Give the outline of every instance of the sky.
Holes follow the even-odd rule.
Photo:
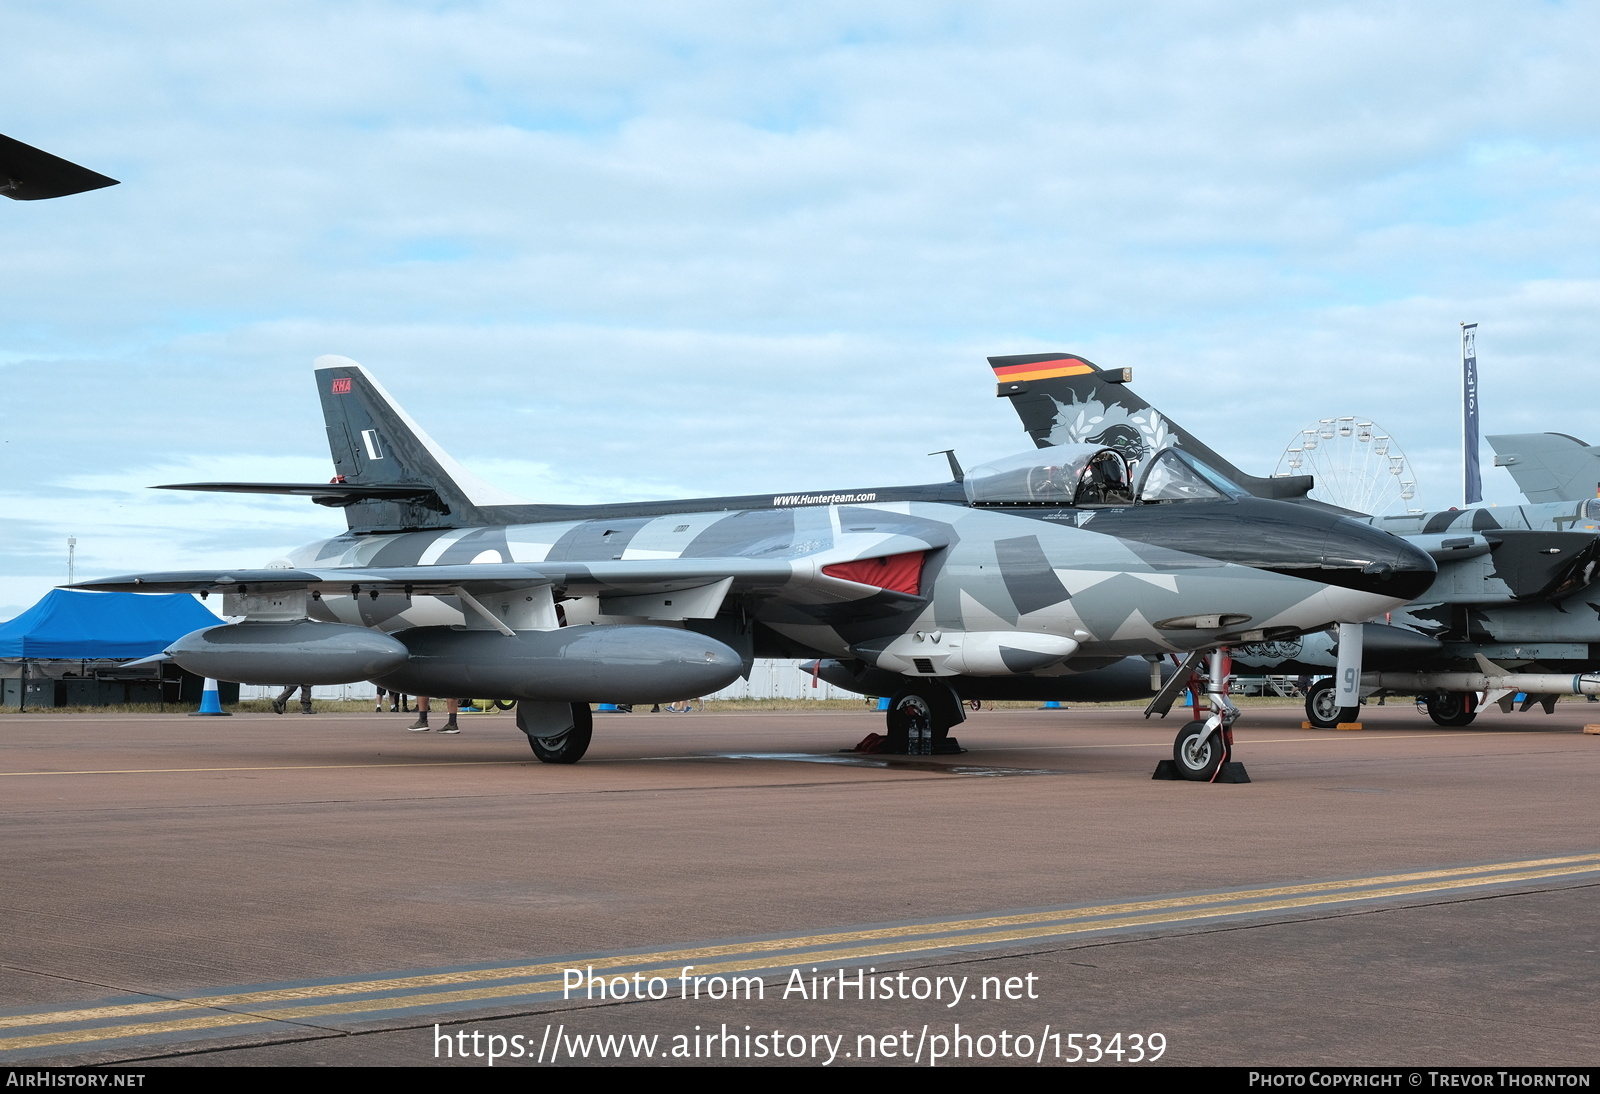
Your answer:
[[[1061,350],[1133,372],[1137,391],[1248,472],[1270,474],[1300,430],[1326,417],[1354,414],[1392,434],[1415,470],[1418,507],[1461,505],[1459,323],[1477,322],[1485,433],[1554,430],[1598,442],[1589,372],[1600,312],[1600,8],[1565,3],[975,2],[367,2],[239,5],[12,0],[0,54],[8,85],[0,132],[121,180],[116,187],[54,201],[0,203],[0,620],[67,579],[67,536],[76,537],[76,577],[215,565],[258,565],[344,528],[340,513],[299,500],[150,491],[151,484],[204,480],[324,480],[332,473],[310,373],[314,356],[341,353],[364,363],[448,451],[485,479],[536,501],[573,502],[835,489],[942,480],[948,447],[968,466],[1030,447],[984,357]],[[1515,505],[1521,496],[1484,450],[1486,502]]]

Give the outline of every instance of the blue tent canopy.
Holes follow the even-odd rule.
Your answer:
[[[157,654],[183,634],[223,622],[189,594],[168,595],[94,592],[54,589],[27,611],[0,626],[0,658],[55,659],[133,659]]]

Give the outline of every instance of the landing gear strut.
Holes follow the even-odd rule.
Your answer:
[[[1227,696],[1231,658],[1226,647],[1219,647],[1209,653],[1206,678],[1206,693],[1210,710],[1209,717],[1192,721],[1180,730],[1174,742],[1173,759],[1160,761],[1153,778],[1160,779],[1214,782],[1245,783],[1251,781],[1242,764],[1230,761],[1233,743],[1232,727],[1240,713]]]
[[[1307,692],[1306,705],[1308,722],[1318,728],[1332,728],[1343,725],[1359,727],[1364,626],[1360,624],[1340,623],[1338,627],[1336,671],[1334,676],[1318,682]]]

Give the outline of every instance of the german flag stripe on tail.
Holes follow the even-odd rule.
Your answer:
[[[1087,374],[1097,371],[1096,367],[1076,357],[1066,356],[1043,360],[992,366],[997,380],[1003,382],[1025,381]]]

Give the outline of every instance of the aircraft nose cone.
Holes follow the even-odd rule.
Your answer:
[[[1413,600],[1427,591],[1437,575],[1437,565],[1429,554],[1402,538],[1349,518],[1342,518],[1329,530],[1324,549],[1323,567],[1331,573],[1339,574],[1337,585],[1406,601]]]

